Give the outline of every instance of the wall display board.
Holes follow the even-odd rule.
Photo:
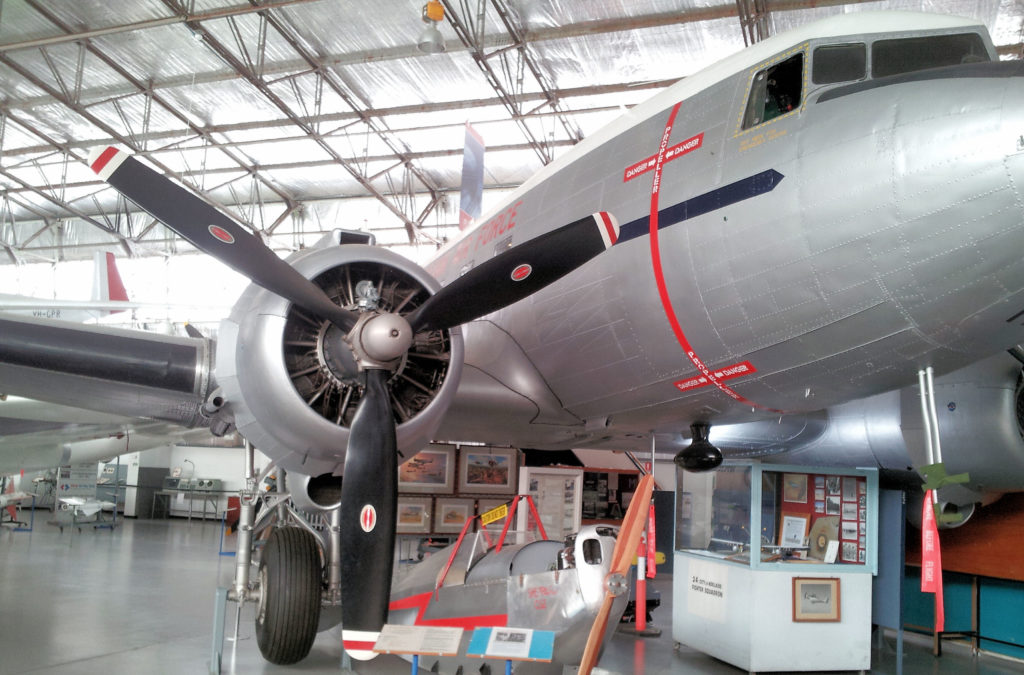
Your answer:
[[[566,469],[546,467],[523,467],[520,475],[519,494],[529,494],[533,499],[547,535],[549,539],[563,540],[568,534],[577,532],[581,526],[581,502],[583,469]],[[533,530],[532,516],[526,503],[520,501],[516,516],[517,520],[516,527],[519,531]]]
[[[692,474],[680,471],[677,480],[673,593],[673,639],[750,672],[858,670],[870,668],[871,590],[877,555],[878,476],[874,470],[828,469],[729,462],[714,473]]]

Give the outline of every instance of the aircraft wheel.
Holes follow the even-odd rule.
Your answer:
[[[293,526],[273,530],[263,550],[259,568],[260,596],[255,623],[257,642],[261,653],[266,660],[279,665],[288,665],[296,663],[308,655],[317,633],[321,604],[321,582],[322,574],[319,550],[315,538],[307,531]]]

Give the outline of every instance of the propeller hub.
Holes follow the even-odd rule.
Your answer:
[[[619,597],[628,591],[629,587],[629,582],[626,576],[620,573],[612,572],[606,577],[605,582],[606,591],[613,597]]]
[[[406,354],[413,342],[413,332],[408,322],[401,315],[390,313],[366,313],[360,317],[348,338],[360,368],[390,369]]]

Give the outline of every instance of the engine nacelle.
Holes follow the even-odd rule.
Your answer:
[[[342,481],[342,477],[329,474],[322,474],[318,476],[311,476],[295,473],[286,473],[286,487],[296,507],[307,512],[330,511],[340,506]]]
[[[220,324],[215,375],[241,434],[285,470],[307,475],[342,474],[351,421],[362,395],[360,376],[339,328],[292,306],[290,302],[254,284],[244,291],[228,318]],[[395,414],[398,446],[402,462],[427,445],[452,401],[461,375],[464,351],[459,328],[420,333],[388,384]],[[363,245],[346,245],[304,250],[288,259],[298,271],[322,287],[335,302],[354,311],[360,310],[356,287],[362,280],[373,283],[381,310],[407,314],[440,288],[436,280],[418,265],[388,250]]]

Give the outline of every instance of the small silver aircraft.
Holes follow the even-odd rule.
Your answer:
[[[519,627],[555,632],[553,658],[550,663],[518,663],[516,673],[562,673],[564,666],[580,663],[581,656],[593,666],[604,640],[613,632],[627,605],[629,581],[625,577],[644,528],[653,487],[653,476],[642,477],[620,528],[605,526],[586,526],[563,541],[545,539],[504,546],[501,536],[492,541],[478,532],[475,542],[466,541],[437,552],[419,564],[393,588],[389,608],[389,623],[412,625],[461,627],[467,630],[460,655],[423,662],[423,667],[442,673],[477,672],[483,667],[482,659],[465,657],[470,632],[478,627]],[[504,667],[500,662],[488,663],[493,673]]]
[[[253,279],[219,330],[219,339],[161,337],[33,319],[0,317],[0,390],[33,398],[224,432],[232,427],[291,474],[292,493],[322,507],[335,506],[342,476],[338,545],[322,552],[313,539],[272,560],[282,579],[322,579],[301,593],[301,606],[282,602],[289,585],[264,589],[259,598],[268,659],[295,663],[309,651],[317,623],[298,619],[319,611],[321,598],[342,597],[344,633],[364,643],[387,621],[394,538],[397,468],[433,439],[471,440],[542,449],[659,447],[679,450],[676,463],[691,470],[714,469],[726,454],[870,465],[905,475],[922,464],[919,404],[910,403],[918,372],[932,367],[951,397],[937,424],[954,441],[970,442],[970,451],[947,454],[949,472],[970,472],[971,481],[947,498],[966,506],[1024,486],[1024,446],[1017,418],[1024,318],[1024,64],[999,61],[985,28],[976,20],[919,14],[866,12],[838,16],[765,40],[667,89],[582,142],[526,183],[424,269],[386,250],[355,244],[342,232],[283,261],[225,214],[117,148],[100,148],[88,162],[100,176],[191,243]]]

